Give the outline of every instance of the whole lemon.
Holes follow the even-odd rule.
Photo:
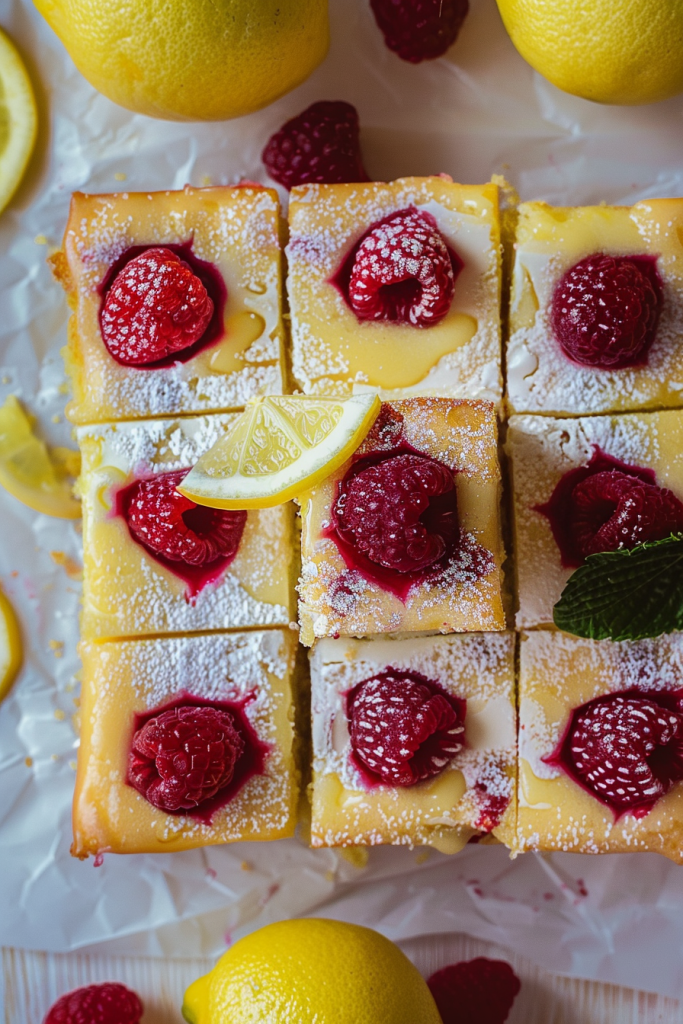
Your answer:
[[[502,18],[515,46],[532,67],[560,89],[587,99],[610,104],[641,104],[661,100],[683,91],[683,0],[563,0],[497,0]]]
[[[302,919],[271,924],[237,942],[220,960],[210,973],[199,979],[186,991],[182,1014],[190,1024],[442,1024],[439,1012],[426,984],[417,970],[395,944],[371,929],[336,921],[320,919]]]
[[[326,55],[329,39],[327,0],[108,0],[35,0],[35,4],[64,44],[77,67],[94,87],[117,103],[136,112],[172,120],[218,120],[241,116],[267,105],[305,80]]]

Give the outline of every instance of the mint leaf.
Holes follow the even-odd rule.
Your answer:
[[[590,555],[584,564],[571,575],[554,609],[554,622],[557,627],[568,633],[592,639],[637,640],[683,629],[683,533],[657,541],[643,543],[633,548]]]

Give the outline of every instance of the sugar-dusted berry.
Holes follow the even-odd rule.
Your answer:
[[[439,684],[416,673],[389,669],[359,684],[347,695],[347,711],[352,749],[362,769],[376,779],[393,786],[409,786],[439,773],[462,748],[464,727],[465,702],[452,697]]]
[[[359,138],[359,119],[355,106],[343,101],[319,101],[288,121],[272,136],[263,152],[262,158],[270,177],[288,189],[307,183],[324,183],[329,184],[367,181],[368,177],[363,166]]]

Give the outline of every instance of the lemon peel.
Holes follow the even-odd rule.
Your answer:
[[[4,209],[12,197],[23,177],[35,143],[37,128],[37,111],[32,85],[26,68],[15,46],[6,34],[0,29],[0,212]]]
[[[226,509],[264,508],[283,503],[310,489],[331,474],[349,458],[369,431],[381,408],[380,398],[366,392],[343,399],[296,395],[260,398],[251,402],[229,432],[200,459],[178,488],[182,494],[199,504]]]
[[[33,432],[31,421],[15,396],[11,394],[0,409],[0,485],[21,502],[36,511],[58,518],[74,519],[81,517],[81,504],[72,494],[73,478],[77,473],[80,462],[79,453],[65,448],[57,448],[50,452],[45,444]]]

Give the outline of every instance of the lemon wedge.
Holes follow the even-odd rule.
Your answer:
[[[72,495],[73,477],[78,471],[78,453],[69,449],[57,448],[51,454],[44,443],[33,432],[30,420],[15,396],[11,394],[0,409],[0,483],[7,491],[24,504],[37,511],[55,517],[71,519],[81,517],[80,502]]]
[[[4,32],[0,29],[0,211],[8,204],[23,176],[35,143],[37,128],[37,113],[35,99],[29,76],[22,60],[14,45]]]
[[[359,394],[346,399],[323,398],[314,396],[283,396],[260,398],[249,404],[230,431],[203,456],[182,482],[180,492],[198,504],[227,509],[265,508],[286,502],[327,477],[350,457],[370,429],[381,408],[380,398],[372,394]]]
[[[17,620],[12,605],[5,595],[0,590],[0,702],[7,696],[21,665],[23,656],[20,632]]]

